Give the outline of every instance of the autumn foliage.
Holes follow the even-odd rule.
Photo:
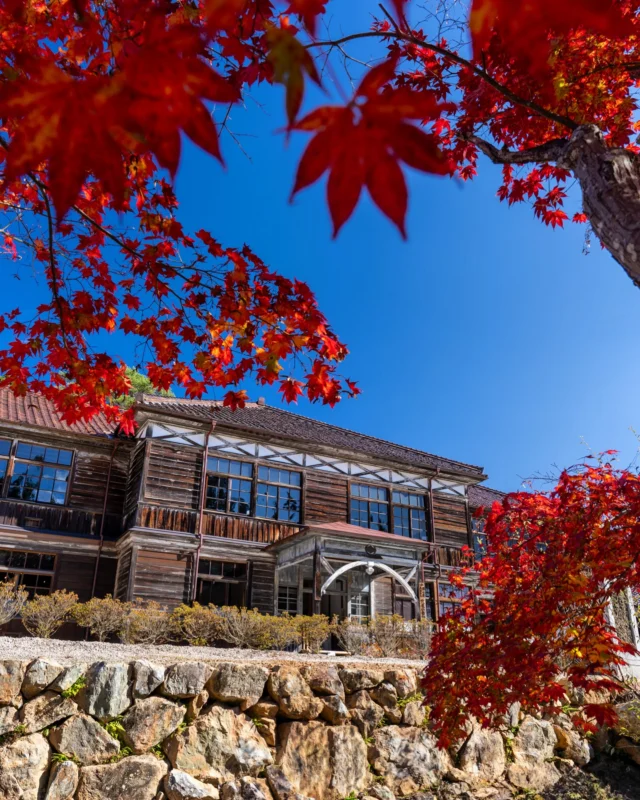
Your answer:
[[[640,477],[636,472],[615,469],[611,463],[594,463],[575,470],[563,472],[552,492],[515,492],[487,511],[488,554],[477,569],[466,568],[451,580],[468,591],[459,609],[446,618],[434,638],[423,685],[432,706],[434,725],[444,745],[463,735],[470,714],[484,725],[498,725],[516,700],[528,713],[557,712],[569,703],[573,690],[596,693],[573,719],[578,726],[589,731],[615,720],[615,712],[603,693],[610,692],[613,699],[624,688],[620,667],[636,648],[619,638],[609,615],[609,600],[628,587],[640,587]]]
[[[174,385],[195,398],[216,387],[231,407],[245,403],[244,380],[277,385],[289,403],[302,395],[330,404],[359,390],[337,372],[347,350],[328,325],[307,286],[277,274],[246,247],[228,247],[206,231],[186,231],[177,216],[178,201],[172,187],[184,135],[220,161],[228,111],[260,82],[284,85],[283,136],[309,137],[293,183],[293,195],[327,175],[327,201],[336,234],[353,212],[364,191],[404,235],[407,204],[406,169],[467,180],[475,175],[479,149],[487,152],[482,135],[495,147],[525,153],[569,135],[585,122],[599,126],[609,145],[635,149],[634,92],[638,72],[637,5],[631,0],[547,0],[519,5],[500,0],[439,3],[423,12],[412,2],[372,3],[372,28],[323,38],[343,0],[50,0],[1,0],[0,5],[0,128],[2,237],[5,257],[32,264],[45,275],[50,297],[33,312],[5,309],[1,316],[0,382],[20,393],[32,388],[48,394],[69,422],[101,412],[120,415],[109,399],[127,391],[123,362],[105,347],[103,335],[117,331],[135,340],[140,365],[159,389]],[[500,197],[510,203],[528,201],[546,225],[563,226],[567,168],[538,157],[504,165]],[[319,67],[362,38],[378,49],[353,90],[316,108],[306,108],[309,83],[331,90]]]

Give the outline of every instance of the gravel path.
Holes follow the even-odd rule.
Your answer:
[[[89,663],[97,661],[116,662],[144,659],[163,664],[170,664],[180,661],[190,661],[221,662],[225,661],[256,662],[266,665],[276,665],[286,662],[305,664],[323,662],[336,662],[346,665],[356,665],[370,668],[379,665],[383,667],[404,666],[415,669],[422,667],[424,662],[395,658],[373,658],[326,654],[315,655],[283,652],[171,645],[136,645],[39,639],[32,637],[0,637],[0,660],[7,659],[29,660],[39,657],[51,659],[63,665],[74,663]]]

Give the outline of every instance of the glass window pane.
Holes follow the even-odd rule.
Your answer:
[[[11,446],[11,440],[7,439],[0,439],[0,455],[4,456],[8,456],[10,454]]]
[[[23,443],[18,442],[16,453],[17,457],[22,458],[29,459],[31,456],[31,446]]]
[[[72,451],[64,450],[58,450],[58,463],[62,465],[71,465],[72,461],[72,457],[73,455]]]
[[[52,491],[40,490],[37,493],[37,501],[44,503],[50,503],[52,500]]]
[[[31,460],[44,461],[45,451],[45,447],[38,445],[31,445]]]
[[[253,465],[243,461],[241,469],[241,475],[245,477],[252,477],[253,473]]]
[[[10,560],[11,552],[6,550],[0,550],[0,567],[4,567],[9,565]]]
[[[55,556],[48,554],[43,554],[41,557],[41,563],[40,568],[43,570],[48,570],[53,571],[55,562]]]
[[[56,463],[58,460],[58,456],[59,452],[58,449],[52,448],[46,448],[45,451],[44,460],[49,463]]]
[[[27,553],[25,561],[25,567],[29,569],[39,569],[40,565],[40,555],[36,553]]]

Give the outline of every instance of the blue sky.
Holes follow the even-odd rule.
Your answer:
[[[596,241],[589,256],[582,255],[584,228],[571,225],[565,232],[546,229],[526,206],[509,208],[494,197],[500,178],[496,167],[482,160],[479,179],[464,185],[411,173],[407,243],[366,198],[334,242],[322,184],[303,191],[291,206],[288,197],[296,165],[305,141],[301,134],[288,145],[276,130],[283,125],[283,91],[280,87],[258,92],[232,115],[231,125],[247,155],[227,136],[222,140],[227,169],[187,144],[177,182],[181,218],[192,232],[206,226],[226,246],[248,244],[275,270],[308,281],[335,330],[352,350],[344,372],[359,383],[364,394],[330,409],[302,402],[292,410],[332,423],[485,467],[490,485],[507,490],[517,489],[523,478],[576,462],[590,450],[619,449],[624,465],[634,457],[638,443],[629,427],[640,427],[638,358],[640,293]],[[346,33],[367,27],[371,0],[351,0],[348,18],[334,28]],[[278,405],[277,393],[248,386],[253,400],[260,394]],[[375,54],[375,46],[367,44],[358,55]],[[23,282],[16,299],[29,288]]]
[[[546,229],[526,206],[508,208],[494,197],[500,178],[498,168],[483,160],[478,179],[465,185],[411,173],[407,243],[366,198],[334,242],[322,184],[302,192],[291,206],[287,197],[305,138],[293,139],[288,147],[276,131],[283,123],[281,87],[255,93],[244,111],[235,111],[231,124],[249,158],[228,137],[224,144],[226,172],[192,148],[186,150],[178,183],[182,218],[195,229],[204,224],[227,245],[247,243],[275,269],[307,281],[316,293],[322,308],[352,351],[344,370],[360,384],[364,394],[331,410],[300,401],[300,413],[429,451],[484,466],[492,486],[515,490],[524,478],[578,461],[590,450],[619,449],[624,465],[633,459],[638,443],[629,427],[640,427],[638,366],[640,293],[597,242],[583,256],[584,226],[571,225],[564,231]],[[372,2],[357,0],[351,9],[352,18],[334,29],[347,33],[365,28]],[[377,53],[371,42],[356,51],[361,58]],[[277,404],[276,395],[255,390]]]

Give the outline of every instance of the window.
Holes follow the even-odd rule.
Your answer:
[[[20,551],[0,550],[0,582],[10,582],[16,587],[20,586],[27,590],[30,600],[36,595],[50,594],[52,586],[52,582],[55,566],[55,555],[35,553]]]
[[[278,613],[287,613],[291,615],[296,615],[298,608],[298,590],[297,586],[279,586],[278,591]]]
[[[477,562],[481,560],[487,555],[487,537],[484,526],[485,522],[483,518],[479,517],[473,517],[471,521],[474,557]]]
[[[378,531],[389,532],[389,511],[388,492],[387,488],[358,484],[351,484],[351,511],[350,520],[352,524]]]
[[[72,456],[72,451],[19,442],[18,441],[8,493],[8,497],[34,502],[62,505],[66,502]]]
[[[394,490],[392,494],[393,506],[393,533],[400,535],[423,540],[427,539],[425,500],[424,496],[403,491]]]
[[[198,574],[197,601],[204,605],[212,604],[218,606],[233,606],[244,607],[246,598],[247,563],[225,562],[201,559],[199,563]]]
[[[362,484],[351,484],[351,511],[350,520],[352,524],[378,531],[390,532],[390,516],[393,524],[393,533],[416,539],[427,540],[427,530],[426,505],[424,495],[393,489],[390,504],[388,488]]]
[[[256,516],[271,519],[292,522],[299,522],[301,518],[301,473],[273,467],[259,466],[258,471],[257,497],[256,504]]]
[[[425,617],[429,620],[433,622],[436,620],[435,597],[436,596],[435,585],[433,582],[425,583]]]
[[[439,613],[440,617],[454,610],[462,601],[467,595],[469,591],[467,587],[456,587],[447,583],[439,582],[438,587]]]
[[[209,457],[207,465],[206,507],[212,510],[247,515],[251,514],[251,504],[253,464],[223,458]]]
[[[0,439],[0,491],[5,477],[7,473],[9,461],[8,460],[11,451],[12,441],[7,439]]]
[[[370,616],[370,609],[369,594],[364,592],[351,595],[350,604],[350,611],[349,616],[356,621],[364,622]]]

